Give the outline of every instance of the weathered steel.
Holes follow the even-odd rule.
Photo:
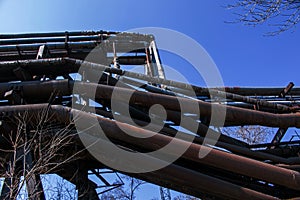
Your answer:
[[[154,37],[150,35],[121,33],[117,32],[95,31],[81,32],[71,32],[16,34],[0,35],[0,124],[1,134],[0,139],[1,149],[9,151],[12,147],[6,139],[8,134],[16,131],[15,118],[24,114],[35,116],[46,109],[49,116],[47,123],[61,127],[71,125],[72,134],[76,133],[72,120],[83,120],[83,127],[90,136],[99,139],[98,131],[91,123],[95,117],[109,139],[121,148],[139,152],[152,152],[161,148],[172,142],[175,148],[155,157],[147,156],[145,163],[150,166],[174,156],[178,148],[190,145],[185,153],[172,164],[160,170],[148,173],[130,175],[157,184],[200,197],[211,197],[237,199],[257,199],[292,198],[300,196],[300,187],[299,156],[300,146],[298,141],[280,142],[284,132],[280,131],[270,144],[251,145],[215,131],[218,127],[253,125],[261,125],[285,130],[290,127],[300,128],[300,88],[291,88],[295,85],[291,83],[285,88],[205,88],[165,79]],[[93,184],[87,180],[87,170],[106,167],[85,151],[78,134],[72,138],[76,143],[76,149],[66,148],[66,156],[75,153],[80,149],[84,150],[74,162],[62,165],[58,174],[75,184],[83,199],[98,198]],[[116,163],[136,169],[142,166],[133,157],[125,159],[113,159]],[[145,67],[146,75],[123,70],[123,65],[141,65]],[[152,114],[149,109],[155,104],[163,106],[167,114],[166,119],[158,114]],[[35,173],[31,180],[27,180],[29,193],[35,193],[34,185],[38,184],[39,175]],[[126,134],[120,127],[138,135],[154,135],[149,138],[135,138]],[[39,117],[29,117],[27,126],[33,127],[39,123]],[[129,114],[112,106],[112,92],[117,105],[123,108],[128,106]],[[220,116],[226,112],[224,125],[221,119],[211,120],[212,115]],[[81,82],[73,80],[71,73],[79,73],[82,77]],[[206,157],[200,159],[198,154],[200,150],[211,151]],[[10,159],[1,151],[1,165]],[[194,138],[189,134],[179,131],[181,127],[198,136]],[[108,142],[100,138],[97,144],[101,148]],[[107,152],[109,158],[116,158],[115,152]],[[219,141],[208,139],[212,135],[219,136]],[[46,140],[54,135],[52,133],[41,138]],[[129,106],[124,96],[130,96]],[[4,187],[3,194],[11,191]],[[106,148],[100,155],[105,156]],[[59,77],[67,80],[54,80]],[[4,168],[1,173],[8,171]],[[114,114],[119,116],[116,120]],[[90,99],[95,99],[95,103]]]
[[[195,196],[204,197],[206,193],[222,199],[226,198],[231,199],[236,199],[238,200],[242,198],[251,200],[254,199],[277,199],[277,198],[236,185],[229,182],[225,181],[197,172],[172,164],[167,167],[150,173],[144,174],[129,174],[129,175],[138,177],[160,185],[164,185],[168,187],[185,193],[189,193]],[[153,178],[159,176],[160,180]]]
[[[55,50],[67,50],[66,47],[73,50],[78,49],[86,49],[90,52],[93,49],[99,46],[101,44],[98,42],[91,41],[88,41],[84,42],[77,42],[57,43],[48,43],[47,45],[50,51]],[[148,43],[134,43],[130,44],[123,42],[119,42],[117,45],[118,50],[120,53],[137,52],[144,52],[145,47],[147,47]],[[37,51],[40,45],[42,44],[33,44],[29,45],[18,45],[12,46],[8,45],[0,46],[0,52],[3,53],[11,52],[16,51],[16,52],[23,51]],[[112,45],[105,45],[106,50],[112,52]]]
[[[204,164],[236,173],[248,176],[283,186],[300,191],[300,173],[292,170],[285,169],[272,165],[232,154],[209,148],[201,145],[191,143],[187,151],[183,154],[183,158],[190,160],[196,163],[200,163]],[[163,147],[171,142],[178,146],[187,145],[185,141],[180,140],[164,135],[154,134],[148,131],[122,123],[116,122],[99,117],[97,117],[101,127],[108,137],[112,139],[134,145],[137,147],[154,151]],[[97,132],[91,128],[93,125],[91,119],[95,119],[95,116],[81,111],[59,106],[51,106],[50,113],[56,116],[55,119],[59,120],[64,123],[69,123],[72,117],[78,117],[85,122],[84,126],[89,128],[90,134],[97,136]],[[0,108],[0,113],[5,114],[10,114],[24,112],[39,112],[43,109],[47,109],[47,105],[27,105],[23,106],[11,106],[7,108]],[[153,137],[141,140],[134,140],[121,130],[119,127],[129,130],[136,134],[147,135],[150,133]],[[200,149],[209,150],[210,152],[205,158],[199,159],[199,153]],[[172,152],[168,152],[172,157]]]
[[[124,88],[120,88],[104,85],[100,85],[92,83],[78,82],[76,84],[76,88],[86,92],[86,96],[91,95],[96,91],[95,97],[110,100],[113,91],[116,93],[115,100],[124,101],[123,97],[133,92],[131,98],[131,102],[140,104],[144,106],[150,106],[154,104],[159,104],[170,110],[181,111],[180,107],[178,107],[178,100],[185,104],[185,112],[190,113],[194,113],[195,109],[192,103],[196,101],[201,112],[201,116],[210,117],[212,104],[206,102],[179,97],[175,97],[161,94],[154,94],[132,90]],[[259,111],[245,109],[215,104],[214,105],[217,112],[223,112],[226,108],[226,115],[225,126],[227,122],[231,125],[260,125],[274,127],[300,127],[300,113],[282,114],[267,113]],[[54,90],[59,91],[63,95],[71,92],[75,82],[71,81],[53,81],[55,82],[44,83],[28,86],[32,89],[25,90],[26,84],[23,88],[24,95],[27,92],[33,94],[38,94],[42,95],[45,91],[50,96]],[[36,86],[36,89],[40,87],[39,85],[44,85],[44,89],[43,93],[36,92],[39,90],[31,90]],[[72,91],[76,93],[77,91]]]
[[[175,81],[167,80],[159,78],[150,77],[146,75],[132,72],[120,69],[113,69],[107,66],[100,64],[93,63],[86,61],[78,60],[70,58],[53,58],[51,59],[42,59],[38,61],[32,60],[24,60],[5,62],[0,62],[0,67],[3,71],[7,67],[16,68],[20,66],[29,68],[34,67],[40,65],[41,69],[47,69],[42,67],[48,67],[52,66],[53,67],[59,65],[62,71],[65,67],[72,66],[71,70],[72,69],[76,68],[77,70],[72,70],[73,73],[78,70],[80,66],[86,67],[87,69],[91,69],[109,72],[114,74],[127,76],[132,78],[136,78],[141,80],[159,84],[167,85],[168,86],[175,87],[183,89],[189,89],[192,87],[195,91],[197,95],[209,96],[209,90],[214,90],[212,91],[219,90],[224,91],[235,94],[251,96],[250,95],[275,96],[283,90],[280,88],[227,88],[229,87],[223,88],[203,88]],[[293,88],[289,94],[294,95],[300,95],[300,88]]]
[[[248,96],[277,96],[282,90],[282,88],[267,88],[259,87],[255,88],[239,87],[226,87],[225,90],[227,92],[243,95]],[[299,88],[294,88],[287,94],[294,95],[299,95]]]
[[[235,101],[249,103],[254,105],[258,107],[257,110],[260,110],[260,107],[264,107],[280,111],[291,112],[293,108],[289,107],[290,106],[283,105],[276,103],[272,103],[267,101],[244,96],[231,93],[227,92],[224,92],[216,90],[210,90],[210,94],[218,96],[219,95]]]
[[[271,142],[271,144],[275,145],[276,144],[281,141],[281,140],[284,136],[288,129],[289,128],[284,127],[286,128],[279,128]],[[274,146],[270,147],[273,148],[274,148]]]
[[[282,146],[286,146],[290,144],[290,145],[299,144],[300,146],[300,140],[294,140],[292,141],[288,141],[276,143],[277,144],[267,143],[255,144],[249,145],[249,148],[253,148],[251,149],[258,148],[262,148],[275,146],[276,147]]]
[[[279,97],[284,97],[291,91],[294,86],[294,83],[292,82],[290,82],[285,89],[284,89],[280,92]]]
[[[158,104],[162,105],[167,109],[178,111],[181,111],[177,101],[181,101],[185,106],[185,112],[190,113],[194,113],[195,109],[192,103],[194,100],[198,104],[201,115],[208,117],[212,116],[211,115],[211,110],[212,104],[206,102],[184,98],[158,94],[153,94],[142,92],[136,91],[132,91],[128,89],[122,88],[115,88],[111,86],[92,84],[94,83],[85,83],[81,82],[76,85],[77,89],[82,91],[86,91],[87,94],[93,94],[94,91],[96,91],[96,98],[105,98],[110,99],[112,92],[116,92],[115,100],[124,101],[123,97],[130,93],[134,92],[131,98],[131,102],[137,103],[141,104],[145,106],[150,106],[154,104]],[[227,121],[228,122],[235,125],[260,125],[274,127],[286,126],[289,127],[300,127],[300,113],[284,114],[279,114],[267,113],[258,111],[250,110],[217,104],[214,104],[216,112],[223,112],[226,108],[226,116],[225,125]]]
[[[220,135],[219,141],[217,141],[215,146],[223,148],[239,155],[246,156],[255,159],[263,161],[270,161],[274,163],[281,163],[289,165],[293,165],[300,164],[300,157],[290,158],[286,158],[266,153],[252,150],[246,147],[250,146],[244,143],[240,142],[230,137],[226,137],[226,135]],[[162,127],[160,133],[174,137],[180,131],[166,127]],[[215,143],[215,141],[206,138],[206,143],[204,144],[204,138],[205,137],[198,136],[194,140],[195,143],[204,145],[211,144]],[[106,111],[95,109],[96,113],[103,116],[113,119],[113,115]],[[199,126],[199,132],[203,132],[204,136],[206,135],[208,131],[214,131],[203,125],[204,126]],[[146,126],[148,123],[134,118],[134,122],[141,126]],[[125,123],[129,123],[130,119],[124,116],[119,116],[120,122]],[[152,126],[155,130],[159,130],[161,128],[153,124]],[[92,109],[88,110],[85,108],[83,110],[93,112],[95,111]],[[285,144],[290,144],[289,142]],[[135,124],[130,124],[133,125]],[[147,129],[150,130],[152,129]],[[214,133],[217,134],[219,133]]]

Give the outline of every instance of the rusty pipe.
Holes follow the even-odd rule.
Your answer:
[[[224,198],[235,199],[241,199],[241,198],[250,200],[255,199],[277,199],[277,198],[243,187],[237,185],[220,179],[209,176],[205,174],[188,169],[174,164],[171,164],[166,167],[159,170],[147,173],[139,174],[128,174],[128,175],[137,177],[156,184],[161,185],[167,185],[167,187],[179,191],[196,196],[201,198],[201,194],[206,193],[224,199]],[[160,178],[154,178],[158,176]],[[150,160],[154,158],[149,158]]]
[[[222,198],[226,197],[232,199],[240,199],[241,195],[245,199],[277,199],[277,198],[246,188],[240,186],[217,178],[179,166],[177,165],[171,164],[165,168],[145,174],[129,174],[129,175],[157,184],[163,185],[176,190],[199,197],[205,192],[206,193]],[[153,161],[160,162],[156,159],[150,156],[147,160],[152,163]],[[110,157],[114,157],[114,152],[111,152]],[[101,144],[108,141],[98,142]],[[158,176],[160,178],[154,178]],[[186,187],[182,187],[183,184]]]
[[[187,151],[183,154],[183,158],[190,160],[194,162],[207,165],[228,171],[252,177],[272,183],[284,186],[296,190],[300,191],[300,173],[292,170],[285,169],[251,159],[209,148],[202,145],[194,144],[189,144],[190,145]],[[182,140],[159,134],[155,134],[152,132],[126,124],[109,120],[99,117],[97,117],[99,123],[106,134],[109,138],[127,143],[143,149],[147,149],[153,151],[161,148],[168,144],[172,141],[177,146],[187,145],[187,142]],[[85,126],[90,128],[94,124],[91,124],[95,116],[84,112],[61,106],[50,106],[49,113],[55,117],[55,119],[65,123],[71,122],[72,118],[78,116],[86,122]],[[13,106],[0,108],[1,115],[6,114],[10,114],[12,115],[19,112],[38,112],[42,109],[46,109],[47,105],[41,104],[37,105]],[[129,130],[137,134],[147,135],[150,133],[153,137],[141,140],[134,140],[121,130],[119,127]],[[200,148],[211,152],[207,156],[201,159],[198,156]],[[93,132],[94,136],[98,136],[96,132]],[[172,156],[173,152],[167,152]]]
[[[67,68],[70,73],[77,72],[81,65],[88,68],[86,69],[94,69],[102,71],[105,71],[138,79],[155,83],[183,89],[188,89],[192,87],[197,95],[209,96],[209,90],[219,90],[241,95],[248,95],[253,96],[257,95],[266,96],[278,95],[282,90],[282,88],[248,88],[234,87],[230,87],[220,88],[222,87],[214,88],[205,88],[191,85],[175,81],[167,80],[158,78],[150,77],[146,75],[127,71],[119,69],[114,69],[104,65],[89,62],[70,58],[49,58],[51,59],[29,60],[24,60],[10,61],[0,62],[1,75],[7,66],[8,67],[14,68],[21,67],[30,68],[35,68],[35,66],[39,66],[42,71],[49,67],[57,67],[62,70]],[[293,88],[290,92],[291,95],[300,95],[300,88]]]
[[[279,163],[288,165],[293,165],[300,164],[300,158],[285,158],[278,156],[262,152],[250,150],[249,148],[243,147],[244,146],[239,143],[237,145],[235,140],[232,141],[233,138],[227,137],[229,138],[225,137],[224,138],[220,137],[215,146],[223,148],[239,155],[246,156],[250,158],[265,161],[267,160],[275,163]],[[105,111],[97,109],[95,110],[91,108],[84,108],[85,111],[93,112],[96,111],[96,113],[109,118],[113,119],[113,117],[112,113]],[[177,133],[181,132],[177,130],[170,128],[166,127],[162,127],[160,133],[174,137]],[[198,136],[193,139],[196,144],[200,144],[207,145],[203,144],[204,140],[204,137]],[[142,121],[138,119],[134,119],[133,121],[136,123],[140,126],[144,126],[148,125],[148,122]],[[125,123],[127,123],[132,120],[130,119],[127,117],[123,116],[119,116],[120,122]],[[204,130],[201,130],[206,133],[208,132],[206,131],[214,131],[214,130],[207,128],[209,127],[204,126]],[[216,141],[209,140],[211,139],[206,139],[207,144],[210,144],[214,143]],[[154,127],[157,131],[159,128],[157,125],[153,124]],[[150,131],[152,130],[150,129],[146,129]],[[137,126],[133,124],[132,124],[130,125]],[[201,129],[201,127],[198,128]],[[279,165],[276,166],[280,166],[280,164]]]
[[[254,160],[240,156],[235,155],[213,149],[200,145],[195,144],[191,144],[188,150],[183,154],[183,158],[193,161],[197,163],[206,164],[218,168],[248,176],[263,180],[280,185],[282,185],[296,190],[300,190],[300,173],[290,170],[283,169],[275,166]],[[123,135],[121,130],[117,126],[121,126],[125,129],[130,130],[139,134],[147,134],[147,131],[142,129],[138,128],[125,124],[116,122],[114,123],[110,123],[109,120],[105,120],[99,119],[100,125],[102,121],[103,123],[101,126],[108,137],[125,142],[129,143],[141,148],[146,148],[153,151],[163,147],[171,142],[176,141],[176,146],[185,145],[185,141],[180,140],[166,136],[157,134],[145,140],[141,140],[133,141],[126,133]],[[200,160],[198,156],[200,150],[200,148],[212,151],[204,158]],[[88,114],[78,111],[70,111],[73,115],[82,117]],[[173,153],[169,152],[171,154]]]
[[[185,106],[185,112],[190,113],[194,113],[195,108],[192,106],[194,101],[197,101],[199,108],[201,116],[211,117],[211,109],[212,105],[215,106],[216,113],[222,113],[226,107],[226,115],[225,126],[227,121],[232,125],[259,125],[273,127],[295,127],[300,128],[300,113],[286,114],[277,114],[261,112],[262,111],[249,110],[235,107],[216,104],[212,104],[205,102],[197,100],[193,100],[185,98],[169,96],[165,95],[149,93],[135,91],[131,97],[131,102],[138,103],[145,106],[150,106],[154,104],[159,104],[170,110],[181,111],[177,101],[181,101]],[[115,96],[116,100],[123,101],[123,97],[130,93],[134,91],[128,89],[122,88],[113,87],[104,85],[99,85],[92,83],[85,83],[81,82],[76,84],[76,88],[80,91],[84,91],[88,94],[93,94],[96,90],[96,98],[110,99],[113,92],[115,92]]]
[[[164,106],[167,110],[182,111],[178,105],[178,100],[185,104],[186,112],[189,113],[194,113],[195,108],[191,106],[191,102],[197,101],[201,116],[210,117],[211,115],[211,109],[212,105],[215,106],[216,112],[223,112],[226,107],[226,115],[225,126],[227,122],[231,125],[259,125],[273,127],[295,127],[300,128],[300,113],[284,114],[277,114],[261,112],[262,111],[249,110],[235,107],[222,105],[208,103],[206,102],[179,97],[167,96],[169,95],[156,94],[115,87],[105,85],[101,85],[93,83],[78,82],[70,81],[69,82],[63,81],[54,81],[45,83],[43,85],[52,85],[46,90],[49,92],[55,87],[64,88],[60,91],[68,93],[72,91],[76,93],[81,91],[93,98],[96,90],[96,98],[110,100],[113,90],[117,95],[114,96],[120,101],[124,101],[124,96],[128,95],[128,93],[134,92],[131,98],[131,102],[146,106],[151,106],[154,104],[159,104]],[[31,90],[31,88],[41,87],[33,84],[30,87],[28,84],[28,93],[40,95],[39,90]],[[77,91],[73,91],[74,85],[75,83]],[[46,91],[45,87],[42,88]]]
[[[293,108],[292,108],[288,106],[276,103],[269,102],[264,100],[260,100],[253,98],[240,95],[227,92],[225,92],[217,90],[210,90],[211,95],[221,96],[223,97],[225,96],[226,98],[231,99],[235,101],[243,102],[253,104],[259,106],[276,110],[286,112],[291,112]]]

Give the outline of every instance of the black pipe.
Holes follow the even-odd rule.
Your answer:
[[[60,37],[68,35],[71,36],[82,36],[80,35],[86,36],[102,34],[113,35],[121,33],[119,32],[108,31],[104,31],[100,30],[102,31],[73,31],[67,32],[69,31],[64,32],[60,32],[44,33],[30,33],[12,34],[0,34],[0,39],[5,39],[20,38],[24,38],[41,37]]]

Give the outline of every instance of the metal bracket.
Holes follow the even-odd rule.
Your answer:
[[[288,129],[289,128],[279,128],[271,142],[271,144],[275,145],[279,143],[284,136],[285,134]],[[267,148],[269,149],[273,149],[276,147],[272,146],[270,147]]]
[[[92,171],[88,174],[90,175],[94,175],[104,184],[102,185],[97,185],[97,189],[103,189],[102,191],[97,193],[99,195],[112,190],[117,188],[123,185],[124,185],[124,183],[121,178],[117,173],[117,172],[111,170],[105,171],[101,171],[98,169],[89,170]],[[109,183],[102,175],[105,174],[116,174],[117,177],[120,181],[120,183],[112,183],[114,184]]]
[[[284,98],[285,97],[287,93],[289,93],[292,88],[293,88],[294,84],[293,82],[290,82],[285,89],[284,89],[280,92],[279,97]]]
[[[39,47],[38,53],[36,59],[41,59],[46,58],[50,56],[50,52],[47,46],[48,45],[43,45]]]
[[[12,105],[17,105],[24,104],[24,99],[22,93],[22,87],[14,86],[16,87],[14,87],[10,90],[6,92],[5,91],[4,97],[7,98]]]

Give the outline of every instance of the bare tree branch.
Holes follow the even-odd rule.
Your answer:
[[[31,116],[27,113],[18,114],[2,120],[12,129],[1,134],[10,147],[0,149],[0,153],[6,155],[4,159],[1,160],[1,165],[5,170],[1,171],[0,176],[5,178],[4,184],[9,191],[4,198],[15,199],[21,192],[24,185],[28,186],[31,183],[35,184],[30,186],[33,192],[28,192],[27,194],[29,199],[33,199],[40,194],[44,190],[39,190],[38,185],[43,186],[39,174],[47,174],[59,170],[60,166],[73,161],[79,158],[80,150],[76,152],[71,156],[66,157],[63,152],[66,147],[71,145],[75,146],[75,139],[77,134],[74,130],[72,124],[66,125],[55,123],[55,118],[49,114],[47,109],[41,112]]]
[[[298,23],[300,19],[300,0],[237,0],[236,3],[226,6],[229,9],[235,10],[234,14],[237,16],[237,20],[234,22],[239,22],[247,25],[254,26],[268,22],[268,25],[275,27],[277,27],[272,31],[266,34],[269,35],[276,35],[283,32],[295,27]]]

